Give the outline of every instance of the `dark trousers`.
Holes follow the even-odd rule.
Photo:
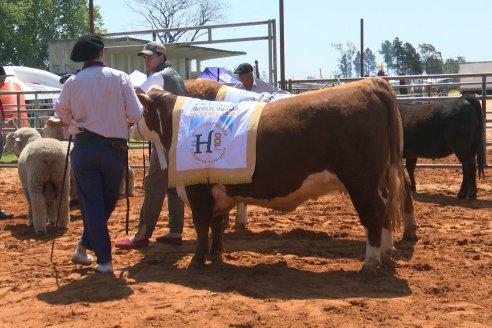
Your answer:
[[[182,233],[184,222],[184,205],[179,197],[175,188],[168,188],[168,170],[161,170],[156,150],[152,142],[152,150],[150,158],[149,169],[148,175],[144,178],[144,198],[140,213],[139,224],[139,230],[146,226],[145,238],[150,238],[156,226],[166,194],[168,195],[169,225],[171,233]]]
[[[88,249],[93,250],[97,257],[97,263],[106,263],[112,260],[111,251],[111,243],[107,223],[119,197],[119,191],[123,175],[127,154],[120,150],[115,149],[108,145],[94,144],[76,144],[71,154],[72,167],[75,174],[80,207],[83,218],[84,230],[79,243]]]

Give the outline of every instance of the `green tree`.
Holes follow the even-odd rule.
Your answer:
[[[387,69],[392,70],[396,75],[415,74],[420,74],[422,71],[422,66],[420,57],[415,48],[409,42],[403,43],[397,36],[391,43],[387,40],[382,43],[380,52],[383,56]]]
[[[403,46],[403,53],[401,65],[400,69],[400,73],[405,75],[422,74],[422,65],[420,57],[416,50],[410,43],[406,42]]]
[[[448,59],[444,62],[443,69],[443,73],[450,74],[454,74],[459,73],[459,64],[465,63],[466,62],[464,57],[458,57],[455,59],[451,59],[453,58]]]
[[[383,57],[383,61],[384,61],[386,65],[385,65],[387,70],[394,66],[393,50],[391,41],[385,40],[381,45],[381,49],[379,52]]]
[[[443,67],[444,65],[441,53],[436,50],[434,46],[430,44],[425,43],[419,45],[420,55],[422,59],[422,63],[425,70],[428,74],[439,74],[443,73]]]
[[[375,54],[368,48],[366,48],[364,52],[364,75],[371,76],[376,74],[376,69],[377,67]],[[353,62],[353,66],[356,73],[356,75],[360,75],[360,51],[357,51],[354,58]]]
[[[21,65],[44,69],[48,68],[48,41],[53,40],[74,39],[89,32],[89,17],[88,2],[84,0],[0,0],[0,46],[3,50],[0,54],[0,60],[1,64]],[[99,10],[99,6],[95,5],[94,10],[95,30],[102,33],[102,20]]]
[[[349,78],[352,77],[353,67],[352,62],[353,64],[353,58],[356,51],[355,45],[351,42],[347,42],[346,45],[347,49],[345,49],[342,43],[336,43],[331,45],[338,50],[341,56],[339,60],[339,64],[338,66],[339,70],[339,74],[343,77]]]

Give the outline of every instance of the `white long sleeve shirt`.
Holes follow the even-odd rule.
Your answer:
[[[127,120],[135,123],[142,117],[142,106],[137,97],[129,77],[126,73],[108,67],[94,66],[84,69],[68,79],[65,83],[59,97],[54,106],[55,112],[65,124],[69,124],[68,132],[73,135],[79,132],[78,125],[82,127],[105,137],[128,139],[128,129]]]
[[[255,77],[254,76],[254,80],[253,85],[250,91],[258,93],[262,93],[264,92],[272,94],[274,93],[283,94],[289,94],[288,92],[272,85],[262,80]],[[235,88],[241,89],[245,89],[244,85],[240,82],[232,86]]]

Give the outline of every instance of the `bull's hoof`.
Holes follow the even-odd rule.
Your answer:
[[[459,192],[457,196],[458,199],[466,199],[467,197],[467,196],[465,192]]]
[[[414,231],[413,229],[410,231],[404,231],[402,239],[409,242],[415,242],[419,239],[416,232],[416,228]]]
[[[476,200],[477,198],[477,194],[475,193],[470,193],[467,198],[469,199],[467,200]]]
[[[381,268],[382,263],[381,259],[377,258],[372,258],[368,260],[364,263],[363,270],[365,272],[375,272],[377,271],[380,266]]]
[[[392,254],[397,250],[394,247],[393,248],[383,252],[381,252],[381,261],[384,265],[384,263],[392,262]]]
[[[246,223],[236,223],[234,227],[235,227],[236,230],[246,230]]]
[[[43,235],[47,233],[47,231],[45,228],[44,230],[39,230],[34,232],[39,235]]]
[[[203,258],[198,258],[195,256],[194,256],[191,261],[188,267],[188,268],[193,269],[200,269],[205,267],[205,262],[207,261]]]
[[[215,263],[219,262],[223,262],[223,252],[221,251],[209,255],[209,259],[210,261]]]

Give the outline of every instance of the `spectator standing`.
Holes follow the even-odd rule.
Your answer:
[[[260,93],[266,92],[271,94],[275,93],[284,94],[288,94],[288,92],[283,90],[268,83],[258,78],[254,77],[252,64],[246,63],[242,63],[236,68],[234,72],[238,77],[241,82],[234,85],[235,88],[243,89],[249,91]]]

